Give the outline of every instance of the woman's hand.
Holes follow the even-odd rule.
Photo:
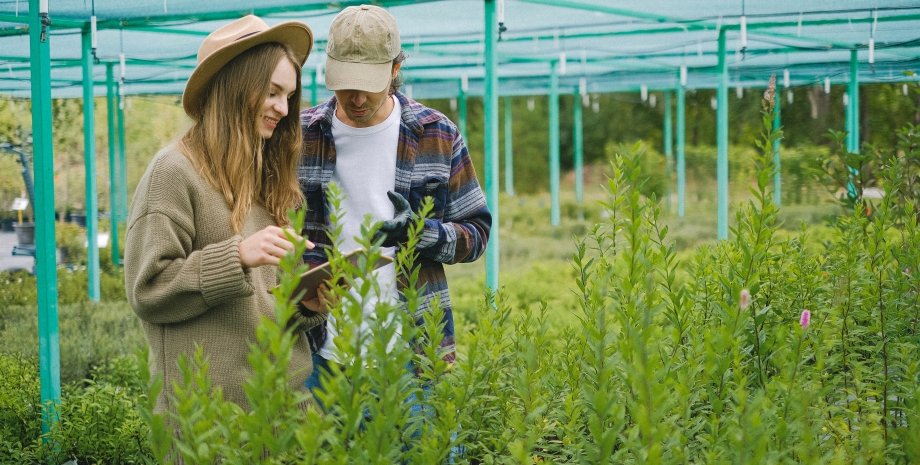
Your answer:
[[[277,226],[269,226],[243,239],[239,246],[240,260],[243,268],[252,268],[267,265],[277,266],[284,255],[294,249],[294,244],[287,237],[284,231],[287,231],[295,241],[305,241],[305,240],[291,229],[284,229]],[[311,249],[315,246],[311,241],[306,241],[307,249]]]

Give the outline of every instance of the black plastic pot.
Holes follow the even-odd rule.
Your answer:
[[[17,235],[18,245],[35,245],[34,235],[35,237],[35,227],[34,223],[15,223],[13,227]]]

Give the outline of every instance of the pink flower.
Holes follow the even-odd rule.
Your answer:
[[[767,88],[763,95],[763,99],[762,103],[764,110],[771,112],[773,111],[775,103],[776,85],[776,75],[772,74],[769,79]]]
[[[803,329],[807,329],[810,324],[810,319],[811,315],[809,310],[808,309],[804,309],[801,314],[800,319],[800,325]]]
[[[748,289],[742,289],[740,293],[739,300],[739,305],[741,310],[746,310],[750,306],[751,302],[751,295]]]

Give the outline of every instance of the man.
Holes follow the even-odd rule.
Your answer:
[[[326,261],[325,245],[331,245],[326,233],[329,222],[327,187],[333,181],[342,189],[344,218],[341,248],[346,251],[356,246],[353,236],[358,235],[363,218],[368,215],[376,221],[383,221],[384,247],[398,247],[404,243],[412,212],[417,212],[423,199],[429,196],[434,200],[433,216],[427,219],[417,249],[420,267],[419,284],[423,290],[415,318],[418,325],[435,300],[443,311],[441,354],[447,362],[455,359],[454,323],[443,264],[474,261],[483,254],[489,237],[491,217],[464,142],[456,126],[441,113],[426,107],[398,92],[400,67],[405,58],[395,17],[378,6],[363,5],[345,8],[332,22],[327,45],[326,86],[336,94],[328,102],[300,113],[305,143],[299,174],[308,207],[303,236],[320,246],[305,253],[305,261],[313,266]],[[318,373],[331,360],[340,362],[334,348],[335,323],[331,320],[310,334],[311,346],[314,350],[314,373],[306,384],[312,389],[318,386]],[[381,288],[381,298],[396,300],[398,293],[395,268],[391,265],[376,271],[374,277]],[[365,315],[373,317],[374,305],[364,307]]]

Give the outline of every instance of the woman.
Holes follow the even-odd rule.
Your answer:
[[[294,247],[284,234],[288,210],[304,203],[296,176],[302,138],[298,118],[301,93],[300,70],[312,46],[312,33],[306,25],[292,20],[272,27],[251,14],[211,33],[200,46],[197,65],[186,85],[182,105],[194,124],[179,142],[165,147],[154,157],[136,190],[128,223],[125,257],[126,288],[129,301],[142,321],[150,347],[150,373],[163,379],[165,388],[157,400],[157,411],[170,410],[168,391],[180,375],[176,361],[182,356],[192,356],[199,345],[209,359],[209,374],[214,386],[222,388],[225,398],[247,408],[243,382],[253,373],[246,357],[261,316],[274,317],[274,301],[269,291],[276,283],[276,268],[282,256]],[[311,355],[304,337],[298,339],[290,366],[291,386],[302,387],[311,370]],[[306,329],[322,320],[318,314],[308,318],[301,315],[294,320]]]

